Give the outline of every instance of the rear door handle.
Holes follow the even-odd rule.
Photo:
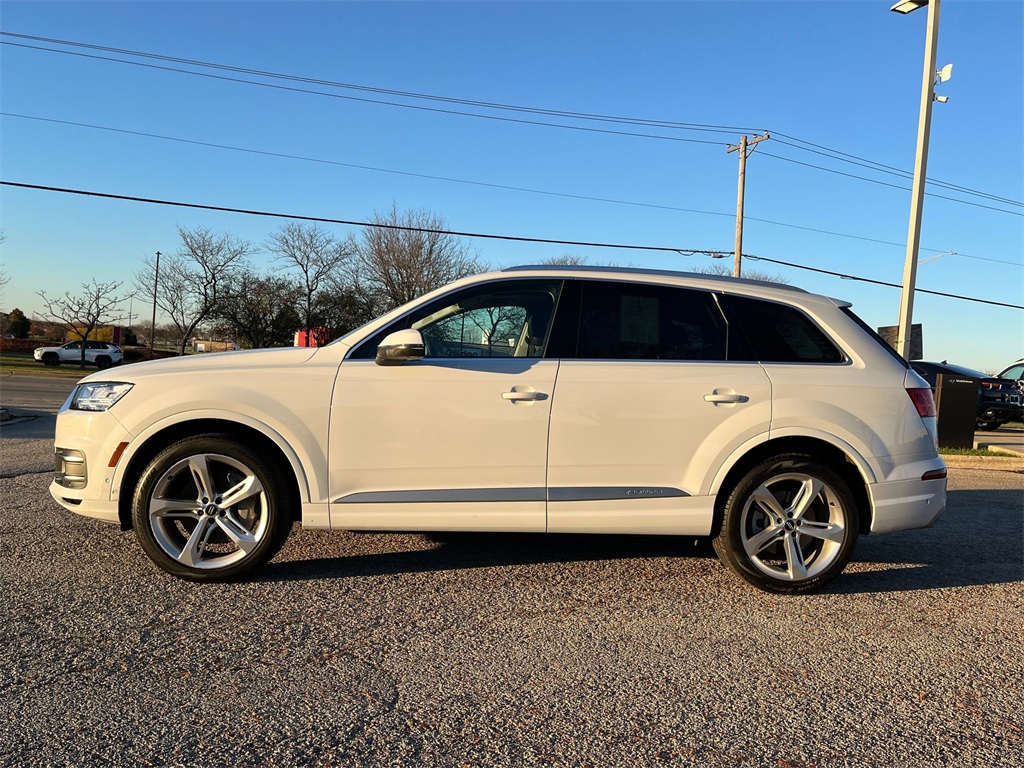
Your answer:
[[[715,403],[740,403],[749,401],[749,397],[738,393],[721,393],[723,394],[717,393],[705,394],[703,398],[706,402]]]
[[[514,402],[519,401],[534,401],[545,400],[548,396],[548,394],[531,390],[517,391],[514,387],[512,391],[503,392],[501,396],[505,400]]]

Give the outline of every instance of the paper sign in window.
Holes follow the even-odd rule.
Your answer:
[[[659,303],[657,298],[627,295],[620,298],[620,339],[625,342],[652,345],[657,345],[659,341]]]

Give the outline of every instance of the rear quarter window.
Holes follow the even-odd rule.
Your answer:
[[[761,362],[792,363],[842,363],[846,358],[839,348],[817,324],[801,311],[793,307],[765,300],[730,295],[724,297],[731,321],[736,323],[748,342],[749,352],[744,352],[742,357],[729,357],[738,360],[749,359]]]

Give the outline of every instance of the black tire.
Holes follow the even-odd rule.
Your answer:
[[[225,434],[204,434],[181,439],[161,451],[144,470],[136,486],[132,504],[132,517],[136,538],[148,556],[163,570],[182,579],[205,582],[223,582],[237,579],[266,563],[280,550],[291,528],[293,508],[298,502],[282,468],[262,457],[258,452]]]
[[[52,367],[56,367],[60,365],[60,359],[57,353],[49,352],[43,354],[42,358],[42,362],[47,366]]]
[[[95,362],[97,369],[101,370],[106,369],[110,367],[112,363],[111,358],[107,356],[98,356]]]
[[[977,421],[976,428],[979,431],[995,431],[1001,426],[1002,422],[996,421]]]
[[[759,463],[745,474],[729,493],[719,534],[713,543],[720,560],[744,580],[763,591],[780,594],[804,594],[820,589],[842,572],[853,553],[859,531],[859,516],[855,500],[847,484],[835,471],[803,454],[780,454]]]

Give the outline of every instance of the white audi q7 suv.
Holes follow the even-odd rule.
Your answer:
[[[220,581],[238,578],[275,556],[295,520],[308,528],[342,530],[463,531],[652,534],[712,537],[720,560],[751,585],[776,593],[804,593],[820,588],[843,571],[859,536],[932,526],[945,508],[946,469],[936,450],[935,410],[929,386],[843,302],[777,284],[685,273],[617,268],[546,266],[517,268],[465,278],[390,312],[323,348],[269,349],[153,361],[95,373],[83,379],[59,412],[52,496],[68,510],[133,528],[143,549],[161,569],[188,580]]]

